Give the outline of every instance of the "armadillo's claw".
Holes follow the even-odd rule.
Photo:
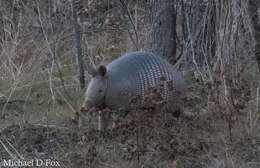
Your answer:
[[[84,114],[85,113],[88,111],[87,104],[88,103],[84,102],[81,107],[80,110],[80,112]]]
[[[82,106],[80,110],[81,113],[85,114],[88,110],[84,107]]]
[[[75,114],[72,118],[72,122],[76,124],[79,124],[79,121],[80,117],[79,112],[75,112]]]

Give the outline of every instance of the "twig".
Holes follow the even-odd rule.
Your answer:
[[[1,105],[6,104],[19,103],[28,103],[28,101],[22,100],[10,100],[8,101],[0,102]],[[35,103],[29,102],[29,104],[33,104]]]
[[[71,2],[72,6],[71,9],[72,7],[73,23],[75,33],[75,37],[77,50],[77,59],[79,67],[79,78],[81,89],[84,89],[85,87],[85,80],[84,71],[83,60],[81,44],[80,30],[80,26],[78,22],[77,14],[75,4],[75,0],[72,0]]]
[[[52,125],[40,124],[32,124],[35,126],[47,127],[52,128],[66,129],[70,129],[66,127],[61,127],[56,125]]]
[[[5,144],[0,138],[0,142],[1,144],[9,155],[10,155],[12,159],[24,159],[22,155],[19,154],[19,153],[14,147],[6,138],[2,136],[2,137],[7,143],[7,145],[5,145]],[[12,150],[16,153],[12,153],[11,151]],[[10,150],[8,147],[8,146],[11,148]]]
[[[15,147],[5,138],[7,137],[3,137],[4,139],[12,149],[13,151],[14,149],[14,151],[17,155],[19,159],[24,159],[24,157],[15,149],[17,148],[13,148]]]
[[[41,15],[41,13],[39,5],[39,1],[37,1],[37,6],[38,16],[40,23],[41,27],[45,40],[48,45],[47,44],[50,53],[52,57],[52,62],[50,71],[48,71],[49,75],[49,87],[52,94],[52,99],[54,102],[55,98],[54,93],[52,87],[52,75],[54,63],[54,54],[51,48],[50,49],[50,44],[48,39],[47,36],[46,32],[45,32]]]
[[[134,44],[137,51],[138,49],[139,51],[139,40],[138,35],[135,24],[134,23],[128,7],[127,6],[124,0],[120,0],[121,3],[123,8],[124,8],[129,19],[133,27],[136,39],[136,41],[134,41],[132,37],[130,37]],[[131,36],[130,32],[129,31],[130,36]]]
[[[15,155],[9,150],[7,146],[3,143],[1,139],[0,138],[0,142],[8,154],[14,159],[16,159]]]

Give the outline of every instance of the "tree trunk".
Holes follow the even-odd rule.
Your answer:
[[[196,64],[196,66],[202,67],[206,61],[205,58],[211,59],[215,54],[215,21],[216,23],[215,14],[215,6],[214,1],[210,0],[205,3],[203,0],[198,0],[190,2],[182,0],[182,20],[183,40],[185,41],[183,49],[183,53],[187,53],[187,62],[191,64]]]
[[[80,27],[78,23],[77,15],[75,5],[75,0],[72,0],[72,9],[73,19],[73,23],[75,34],[75,38],[77,50],[77,57],[79,68],[79,77],[80,85],[82,89],[85,88],[85,82],[83,61],[82,54],[81,42],[80,31]]]
[[[175,4],[175,0],[149,0],[148,3],[149,3],[150,15],[150,22],[151,24],[149,34],[149,41],[150,47],[152,52],[166,59],[173,64],[175,62],[176,48],[176,19]]]
[[[249,0],[248,3],[248,11],[250,18],[251,22],[252,32],[254,41],[254,45],[255,49],[254,52],[257,62],[259,71],[260,69],[260,23],[258,11],[260,7],[260,2],[259,2],[256,0]]]
[[[181,14],[182,22],[183,40],[184,42],[182,48],[182,52],[184,56],[184,64],[186,68],[193,67],[196,78],[200,78],[201,80],[205,80],[207,75],[206,74],[210,67],[212,67],[215,61],[216,57],[215,58],[216,52],[216,4],[215,0],[207,0],[209,1],[199,0],[193,1],[181,0],[181,8],[182,16]]]

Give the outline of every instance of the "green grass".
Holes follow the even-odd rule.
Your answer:
[[[21,74],[16,80],[16,84],[14,84],[12,78],[10,77],[0,82],[1,82],[0,93],[10,96],[5,98],[3,97],[0,98],[0,115],[5,114],[5,119],[0,118],[0,128],[6,127],[15,123],[23,123],[27,122],[32,123],[42,122],[43,118],[47,116],[50,123],[55,123],[58,117],[59,118],[73,117],[74,112],[78,110],[81,104],[84,99],[84,90],[80,89],[78,83],[77,79],[75,78],[76,74],[74,70],[63,69],[62,72],[64,82],[66,91],[65,94],[64,88],[61,84],[61,81],[57,72],[56,71],[52,77],[52,88],[53,92],[51,92],[48,72],[25,73]],[[9,97],[9,103],[5,105],[4,101],[5,103]],[[66,93],[70,94],[68,97]]]
[[[256,63],[253,64],[253,65],[249,67],[249,68],[245,73],[244,75],[245,79],[249,80],[250,81],[259,81],[260,79],[260,73],[258,69],[258,67]]]
[[[26,151],[37,141],[39,137],[43,137],[41,143],[45,152],[53,150],[52,156],[68,161],[67,165],[76,166],[104,167],[104,165],[108,165],[112,167],[136,167],[140,166],[137,154],[126,150],[132,149],[136,143],[136,136],[124,137],[122,133],[111,130],[101,135],[97,130],[97,118],[89,115],[82,117],[80,126],[73,124],[71,119],[76,111],[78,111],[84,99],[84,94],[85,90],[80,89],[77,79],[70,76],[77,76],[77,71],[70,69],[62,69],[62,73],[63,77],[69,97],[65,93],[60,81],[58,72],[53,73],[52,80],[53,94],[50,89],[49,76],[47,72],[35,73],[23,73],[17,79],[17,86],[10,98],[11,103],[5,107],[5,119],[0,118],[0,128],[17,136],[17,140],[13,142],[16,148],[27,157],[33,157],[33,153]],[[244,110],[242,115],[237,116],[239,121],[233,125],[232,138],[230,140],[228,129],[228,123],[224,120],[220,118],[217,119],[213,116],[190,119],[178,119],[174,120],[173,127],[168,129],[165,134],[158,134],[164,131],[157,128],[152,128],[148,132],[148,136],[143,137],[139,135],[140,144],[144,144],[150,152],[144,153],[139,156],[139,160],[147,167],[171,167],[176,162],[179,168],[189,168],[214,167],[239,167],[243,168],[248,167],[248,162],[259,163],[260,153],[258,149],[260,147],[259,124],[255,125],[252,129],[253,130],[249,135],[246,128],[249,124],[248,118],[250,108]],[[202,109],[206,107],[207,103],[207,96],[202,94],[199,88],[200,84],[196,81],[192,75],[187,75],[186,79],[188,86],[190,102],[189,106],[194,109]],[[8,80],[1,82],[0,92],[9,95],[12,90],[13,79],[9,76]],[[244,74],[247,81],[258,81],[259,79],[257,68],[253,67]],[[52,150],[48,148],[50,138],[55,145]],[[5,104],[0,104],[0,110],[1,114]],[[168,142],[166,137],[172,134],[172,139]],[[19,124],[22,128],[18,127],[14,130],[10,129]],[[7,156],[5,150],[0,148],[0,155],[2,151]],[[44,125],[49,125],[47,133]],[[162,147],[157,149],[152,147],[156,145]],[[11,138],[10,134],[6,133],[5,135]],[[5,100],[0,97],[0,102]],[[66,155],[60,155],[60,153],[66,153]]]

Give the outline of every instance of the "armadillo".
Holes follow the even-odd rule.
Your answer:
[[[131,96],[137,96],[144,97],[150,87],[156,86],[156,85],[161,77],[165,77],[167,81],[171,81],[175,89],[170,90],[166,88],[164,90],[164,95],[168,95],[167,97],[168,110],[173,112],[181,110],[180,104],[181,98],[185,95],[186,87],[184,79],[182,73],[175,70],[173,66],[161,57],[148,52],[138,52],[134,52],[128,53],[116,59],[106,66],[102,65],[97,69],[93,68],[89,68],[88,72],[92,77],[85,94],[85,100],[82,106],[82,110],[88,110],[91,108],[102,104],[113,109],[117,109],[122,108],[127,109],[131,108],[130,97],[125,95],[124,93],[130,93]],[[99,130],[104,130],[106,127],[106,120],[103,115],[100,115],[99,122]]]

